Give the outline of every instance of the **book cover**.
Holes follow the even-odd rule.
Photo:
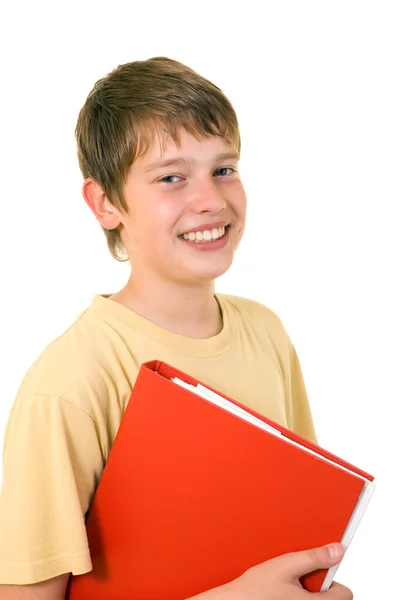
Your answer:
[[[152,361],[142,365],[87,518],[87,529],[93,569],[89,574],[71,577],[67,597],[71,600],[156,600],[173,600],[184,599],[235,579],[251,566],[285,553],[320,546],[354,533],[349,526],[356,508],[365,510],[365,493],[374,477],[225,396],[220,396],[279,433],[271,433],[170,380],[176,376],[185,384],[197,386],[200,382],[160,361]],[[301,583],[310,591],[319,591],[327,577],[327,570],[321,570],[305,576]]]

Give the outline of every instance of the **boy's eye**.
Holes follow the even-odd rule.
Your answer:
[[[169,176],[164,176],[163,178],[159,180],[159,182],[168,183],[174,183],[181,178],[179,176],[173,175],[167,175]]]
[[[214,175],[219,176],[223,176],[228,175],[234,172],[235,171],[231,168],[227,167],[217,169],[214,173]]]
[[[167,175],[158,180],[160,183],[164,183],[169,184],[178,183],[182,178],[181,176],[173,175]],[[222,177],[229,175],[235,172],[235,169],[234,169],[230,167],[223,167],[218,169],[214,172],[213,176]]]

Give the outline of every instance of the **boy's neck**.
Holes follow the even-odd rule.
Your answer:
[[[170,284],[157,282],[152,285],[137,285],[131,276],[126,286],[116,293],[110,296],[110,299],[119,303],[157,325],[174,333],[187,337],[203,339],[214,336],[221,332],[223,325],[222,315],[214,294],[214,283],[209,283],[200,288],[179,288]]]

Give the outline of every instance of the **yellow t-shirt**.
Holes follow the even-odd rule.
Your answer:
[[[316,441],[310,409],[296,352],[278,317],[266,307],[254,301],[227,295],[216,295],[223,315],[223,330],[217,335],[207,339],[187,338],[167,331],[105,296],[98,295],[68,329],[48,346],[28,371],[21,385],[11,411],[5,434],[3,461],[3,478],[0,499],[0,584],[31,584],[65,573],[81,574],[92,570],[85,528],[85,516],[108,456],[141,364],[152,359],[160,359],[310,439]]]

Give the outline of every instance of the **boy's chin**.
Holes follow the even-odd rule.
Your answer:
[[[188,280],[191,279],[194,281],[203,282],[208,281],[212,282],[226,273],[229,269],[232,263],[232,260],[228,261],[222,261],[219,263],[208,265],[197,265],[192,267],[188,266],[185,270],[188,276]]]

